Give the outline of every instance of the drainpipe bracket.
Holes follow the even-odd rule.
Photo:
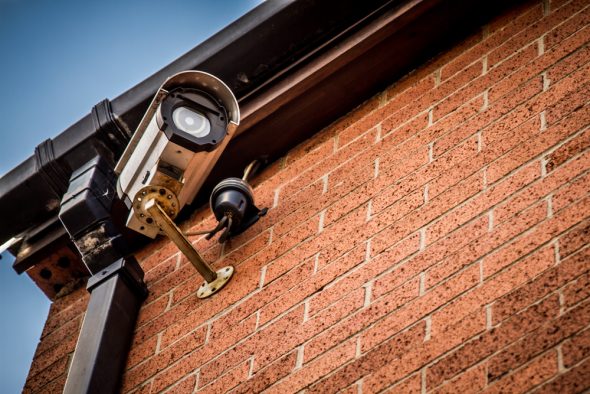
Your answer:
[[[111,278],[116,275],[120,275],[135,293],[143,298],[147,297],[148,291],[144,281],[143,282],[144,273],[136,259],[131,256],[129,257],[121,258],[102,270],[90,277],[87,284],[87,289],[90,293],[97,287]]]
[[[129,141],[129,136],[128,134],[119,123],[112,109],[111,100],[105,99],[93,106],[91,112],[91,116],[96,133],[111,149],[121,154]]]

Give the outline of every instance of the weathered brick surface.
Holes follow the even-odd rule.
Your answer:
[[[216,267],[233,264],[237,274],[222,292],[204,301],[195,297],[201,278],[168,240],[158,240],[137,253],[151,294],[141,309],[121,391],[134,393],[177,392],[377,392],[581,392],[590,388],[590,105],[590,3],[586,0],[521,1],[452,49],[422,66],[286,154],[253,180],[257,199],[272,208],[257,224],[222,247],[199,236],[191,240]],[[53,303],[25,388],[27,392],[59,392],[63,386],[88,298],[83,288]],[[185,229],[210,228],[215,222],[205,207],[181,225]]]

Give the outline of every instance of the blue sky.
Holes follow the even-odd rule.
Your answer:
[[[105,98],[113,98],[147,77],[259,4],[263,0],[195,0],[191,1],[169,0],[105,0],[93,2],[56,0],[0,0],[0,120],[0,177],[33,153],[35,146],[44,140],[55,136],[90,111],[93,105]],[[11,269],[12,257],[5,253],[0,261],[0,392],[12,393],[21,392],[49,307],[49,301],[26,275],[19,276]]]

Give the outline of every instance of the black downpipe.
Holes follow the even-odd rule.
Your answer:
[[[122,258],[90,278],[87,288],[91,295],[72,362],[63,392],[68,394],[91,393],[116,393],[120,390],[121,380],[140,307],[147,293],[143,281],[143,271],[134,258]]]
[[[78,250],[91,276],[86,287],[91,295],[64,390],[67,394],[90,393],[116,393],[119,389],[140,306],[147,295],[147,289],[143,281],[144,274],[136,259],[128,256],[129,250],[116,226],[112,223],[110,213],[112,204],[115,199],[114,185],[115,177],[107,160],[99,155],[73,173],[69,186],[61,204],[60,219]]]

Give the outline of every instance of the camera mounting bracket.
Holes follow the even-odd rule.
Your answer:
[[[234,268],[230,266],[224,267],[215,272],[208,263],[203,258],[164,210],[156,200],[152,198],[144,204],[145,210],[162,230],[187,258],[205,280],[198,290],[196,295],[200,298],[205,298],[210,296],[218,291],[225,286],[232,276],[234,272]]]

